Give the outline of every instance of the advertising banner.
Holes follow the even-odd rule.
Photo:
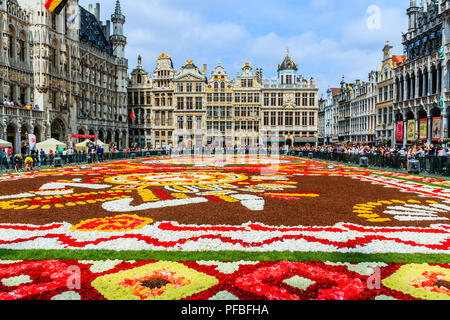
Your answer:
[[[407,125],[407,141],[414,141],[415,139],[415,120],[408,120]]]
[[[404,137],[404,122],[402,121],[398,121],[400,122],[397,122],[396,136],[396,140],[399,142],[403,141]]]
[[[442,119],[441,117],[437,117],[432,119],[432,140],[440,140],[442,136]]]
[[[426,141],[428,137],[428,120],[426,119],[420,119],[419,122],[419,139],[423,141]]]
[[[36,148],[36,136],[33,134],[28,134],[28,136],[29,146],[30,150],[34,150],[35,152]]]

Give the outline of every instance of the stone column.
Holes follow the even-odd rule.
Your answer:
[[[2,121],[2,124],[0,134],[0,139],[7,141],[5,140],[7,140],[6,133],[7,127]]]
[[[427,141],[430,145],[432,142],[432,118],[430,114],[431,111],[430,110],[428,117],[428,124]]]
[[[414,91],[415,93],[415,97],[419,97],[419,93],[420,81],[419,75],[417,72],[415,79],[415,87]]]
[[[403,148],[406,148],[407,140],[407,117],[405,112],[403,115],[404,123],[403,131],[404,130],[403,144]]]
[[[442,125],[441,138],[444,139],[448,137],[448,111],[449,103],[444,103],[444,107],[442,111]]]
[[[437,70],[437,85],[436,83],[437,89],[437,93],[441,93],[442,91],[442,65],[440,69],[439,67]]]
[[[422,96],[425,97],[428,95],[427,87],[428,79],[429,81],[428,73],[428,69],[426,73],[423,73],[422,88]]]
[[[17,127],[15,129],[15,137],[14,142],[15,140],[14,147],[14,151],[13,149],[14,154],[18,154],[21,153],[21,139],[20,128],[18,124]]]

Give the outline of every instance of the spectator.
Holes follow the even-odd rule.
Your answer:
[[[30,156],[29,156],[25,158],[25,170],[27,171],[31,170],[32,172],[33,168],[33,165],[34,161],[32,157]]]

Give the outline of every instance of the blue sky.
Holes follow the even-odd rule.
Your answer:
[[[408,24],[406,12],[410,0],[352,0],[348,1],[328,0],[193,0],[121,0],[122,10],[126,17],[125,31],[128,41],[126,52],[129,61],[130,71],[137,65],[137,54],[142,55],[144,69],[153,73],[157,57],[162,51],[170,55],[177,70],[188,60],[193,60],[200,69],[204,64],[208,64],[208,77],[219,61],[226,69],[230,77],[235,77],[247,60],[252,66],[263,68],[264,77],[269,78],[276,76],[277,65],[283,60],[288,46],[290,55],[299,66],[299,73],[307,78],[314,77],[318,79],[321,93],[325,92],[327,88],[339,86],[342,76],[349,82],[357,79],[366,80],[370,71],[381,69],[382,49],[388,40],[394,47],[394,54],[403,54],[403,48],[401,44],[401,33],[407,31]],[[87,8],[88,3],[100,2],[101,6],[101,20],[106,21],[114,10],[115,0],[98,0],[93,2],[86,0],[80,0],[80,4]],[[366,27],[370,14],[366,12],[371,5],[379,6],[381,15],[379,28],[375,29]]]

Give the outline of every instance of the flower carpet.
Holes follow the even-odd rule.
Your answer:
[[[285,156],[217,156],[158,157],[1,175],[0,180],[0,299],[47,300],[293,300],[405,300],[450,299],[450,191],[447,181],[344,166],[329,167],[329,163]]]

